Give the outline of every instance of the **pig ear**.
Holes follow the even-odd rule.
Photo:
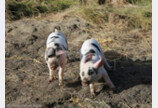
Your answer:
[[[57,51],[56,54],[57,55],[61,55],[67,52],[64,50],[59,50],[61,51]]]
[[[92,55],[94,54],[91,53],[89,54],[85,57],[84,63],[85,63],[91,60],[92,59]]]
[[[93,64],[93,67],[96,69],[102,66],[103,64],[103,59],[100,55],[100,59],[96,62]]]

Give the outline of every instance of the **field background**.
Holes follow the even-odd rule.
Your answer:
[[[5,0],[6,9],[5,12],[6,20],[5,31],[6,35],[5,42],[6,80],[5,84],[6,96],[5,101],[8,108],[14,105],[39,105],[42,107],[61,107],[97,108],[110,108],[108,107],[117,108],[151,108],[152,104],[152,0],[106,0],[104,4],[99,4],[97,0],[82,0],[83,2],[79,0]],[[95,87],[97,94],[95,98],[90,97],[89,87],[82,87],[79,76],[79,50],[84,40],[93,38],[98,41],[102,48],[108,61],[113,68],[113,72],[108,73],[113,82],[118,89],[113,93],[102,80],[95,83]],[[56,28],[67,36],[69,47],[69,62],[66,67],[66,71],[64,74],[64,87],[58,87],[58,77],[56,71],[56,79],[53,83],[48,83],[48,69],[44,59],[44,54],[47,36]]]

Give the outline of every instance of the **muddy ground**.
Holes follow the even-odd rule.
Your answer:
[[[108,107],[117,108],[151,108],[152,104],[152,73],[151,36],[151,32],[149,32],[137,29],[137,30],[116,30],[114,25],[107,29],[99,27],[95,27],[88,23],[84,20],[80,18],[76,17],[64,17],[64,19],[60,21],[43,20],[29,19],[25,19],[9,23],[6,23],[6,80],[5,84],[6,92],[6,96],[5,100],[7,107],[18,107],[16,105],[21,105],[20,107],[24,107],[23,105],[40,105],[37,107],[44,107],[48,108],[57,107],[73,107],[90,108],[95,107],[110,108]],[[116,86],[117,90],[113,92],[106,86],[102,80],[94,85],[97,93],[96,98],[92,98],[89,91],[89,87],[82,87],[79,76],[79,51],[80,47],[84,40],[90,38],[94,38],[98,40],[102,47],[104,51],[109,63],[113,66],[113,72],[108,73],[111,79]],[[66,35],[68,41],[69,47],[70,52],[69,53],[70,60],[66,67],[66,71],[64,74],[64,86],[58,86],[58,77],[56,71],[56,79],[51,83],[48,82],[49,75],[47,66],[44,60],[44,54],[47,36],[54,30],[55,27],[60,31]]]

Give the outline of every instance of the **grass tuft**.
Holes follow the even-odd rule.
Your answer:
[[[56,0],[54,3],[54,11],[58,11],[63,10],[70,7],[72,5],[72,1],[68,0]]]
[[[101,24],[107,22],[108,22],[108,14],[105,12],[107,11],[95,9],[89,8],[84,8],[83,12],[86,19],[87,20],[96,24]]]
[[[12,1],[8,0],[10,1],[6,1],[6,15],[8,19],[12,21],[13,20],[17,20],[23,17],[29,17],[38,15],[40,13],[44,13],[57,12],[62,10],[66,10],[65,9],[70,7],[72,5],[73,1],[71,0],[43,0],[36,1],[34,0],[18,1],[14,1],[14,0]]]

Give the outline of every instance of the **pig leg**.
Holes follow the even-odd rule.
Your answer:
[[[89,87],[90,85],[90,91],[93,97],[94,95],[95,97],[94,88],[94,83],[90,83]]]
[[[63,84],[63,73],[64,69],[65,68],[61,67],[59,69],[59,86],[62,86]]]
[[[111,89],[115,89],[115,87],[111,80],[110,79],[106,71],[107,70],[104,70],[103,77],[105,81]]]
[[[67,62],[67,54],[64,54],[60,56],[59,61],[59,67],[60,65],[59,70],[59,86],[63,85],[63,74],[65,66]]]
[[[51,64],[49,63],[47,63],[49,70],[49,82],[52,82],[54,79],[54,71],[51,67]]]
[[[81,81],[82,86],[87,86],[87,83],[83,81]]]

